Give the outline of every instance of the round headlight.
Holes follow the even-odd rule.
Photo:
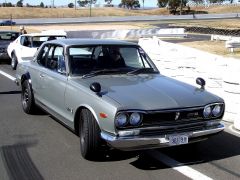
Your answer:
[[[204,109],[203,114],[205,118],[208,118],[211,114],[212,111],[210,106],[206,106]]]
[[[215,105],[215,107],[214,107],[212,112],[215,117],[217,117],[221,115],[222,109],[221,105],[217,104],[219,105]]]
[[[123,113],[117,115],[115,120],[117,128],[118,127],[122,127],[126,125],[127,123],[127,115]]]
[[[141,115],[139,113],[135,112],[130,115],[130,120],[129,121],[131,125],[136,126],[140,124],[141,122]]]

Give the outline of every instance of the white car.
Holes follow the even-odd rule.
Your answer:
[[[40,47],[43,42],[50,40],[66,38],[66,32],[57,30],[52,30],[48,31],[43,31],[40,33],[22,34],[24,35],[19,36],[16,40],[9,44],[7,51],[8,54],[11,59],[11,66],[13,70],[15,70],[17,66],[17,64],[22,62],[25,59],[29,59],[26,57],[33,57],[38,48]]]

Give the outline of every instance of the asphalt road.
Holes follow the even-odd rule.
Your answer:
[[[205,179],[232,180],[240,178],[240,174],[239,170],[240,164],[240,134],[231,131],[228,123],[226,130],[217,136],[213,137],[206,141],[202,142],[195,146],[177,147],[154,150],[135,152],[128,152],[112,151],[106,154],[106,157],[98,161],[88,161],[83,159],[80,154],[79,141],[79,137],[59,123],[48,114],[40,111],[35,115],[28,115],[23,112],[20,101],[20,93],[19,89],[12,80],[3,75],[3,71],[14,78],[15,72],[11,70],[10,65],[4,64],[0,64],[0,102],[1,102],[0,115],[0,180],[6,180],[10,179],[17,180],[37,180],[50,179],[65,180],[69,179],[73,180],[77,179],[86,180],[120,180],[124,179],[139,180],[179,179],[177,180],[194,179]]]

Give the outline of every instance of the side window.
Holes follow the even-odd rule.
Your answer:
[[[55,71],[56,71],[57,67],[57,60],[54,60],[53,53],[54,53],[55,45],[54,47],[53,45],[49,47],[49,50],[47,55],[46,66],[47,68],[52,70]]]
[[[42,48],[37,58],[38,65],[39,63],[40,65],[45,67],[46,65],[46,59],[47,61],[49,47],[47,46],[46,46]]]
[[[59,46],[57,46],[54,51],[54,58],[58,58],[59,56],[63,56],[63,47]]]
[[[32,47],[36,47],[35,48],[42,46],[40,45],[45,41],[41,41],[41,37],[35,36],[33,36],[32,39]]]
[[[62,74],[66,73],[65,61],[63,53],[63,47],[59,46],[51,46],[49,49],[49,51],[47,57],[47,68],[60,73]]]
[[[26,37],[24,36],[23,35],[20,39],[20,44],[23,45]]]
[[[56,47],[52,46],[50,47],[49,48],[48,57],[47,58],[49,62],[53,57],[54,48]]]
[[[64,56],[64,50],[62,46],[57,46],[54,51],[54,56],[53,54],[54,59],[57,59],[57,72],[62,73],[60,74],[65,74],[66,72],[66,68]]]
[[[20,40],[20,44],[23,46],[27,47],[31,47],[31,44],[30,37],[24,36],[22,36]]]

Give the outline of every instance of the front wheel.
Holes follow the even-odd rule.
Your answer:
[[[100,146],[101,146],[100,129],[96,120],[91,112],[87,109],[83,109],[80,115],[79,129],[80,143],[80,147],[82,156],[86,159],[91,160],[96,159],[99,154]]]
[[[15,54],[13,54],[11,60],[11,66],[13,70],[17,70],[16,69],[18,62],[17,58]]]
[[[31,86],[30,85],[28,81],[26,80],[25,80],[22,85],[21,99],[22,105],[24,112],[28,114],[32,114],[34,111],[35,106],[34,97]]]

